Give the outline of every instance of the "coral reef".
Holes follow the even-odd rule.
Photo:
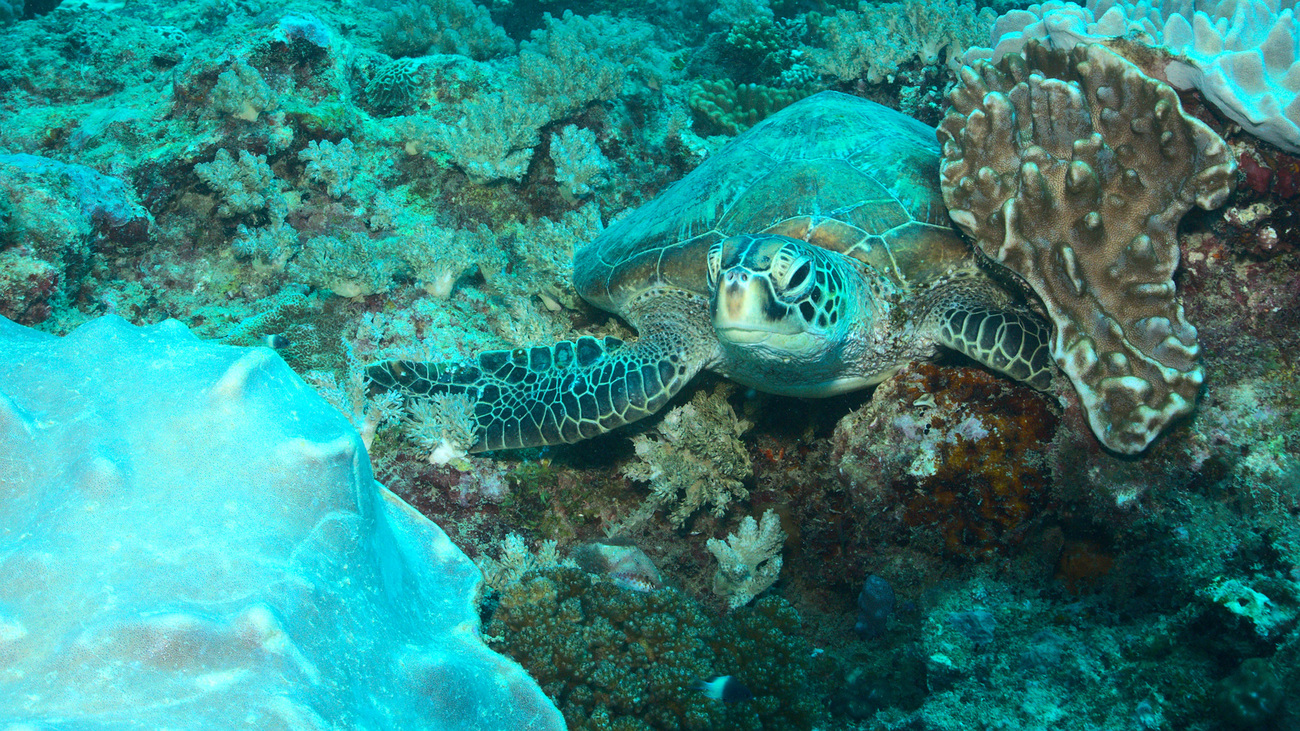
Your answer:
[[[612,166],[610,162],[600,151],[594,132],[568,124],[560,133],[551,135],[550,153],[556,169],[555,178],[566,201],[573,202],[592,193],[594,188],[605,182],[606,176]]]
[[[668,412],[655,428],[656,437],[640,434],[633,441],[639,461],[625,468],[625,473],[629,478],[650,483],[651,492],[645,503],[628,521],[633,524],[646,520],[657,510],[671,508],[668,519],[673,525],[682,525],[700,508],[710,505],[712,514],[720,517],[732,501],[748,496],[743,482],[752,474],[751,461],[739,438],[749,427],[749,423],[739,419],[726,399],[728,389],[721,388],[711,393],[702,393],[689,403]]]
[[[1300,33],[1291,2],[1262,0],[1218,0],[1204,4],[1177,0],[1122,2],[1115,0],[1088,0],[1085,6],[1059,0],[1010,11],[997,19],[992,31],[993,48],[971,48],[964,57],[968,64],[980,58],[998,60],[1007,53],[1017,53],[1029,39],[1046,41],[1054,48],[1068,50],[1081,43],[1105,43],[1142,66],[1146,72],[1182,90],[1195,88],[1222,112],[1252,134],[1292,153],[1300,152],[1300,105],[1295,101],[1300,84],[1296,79],[1300,53]]]
[[[776,88],[753,83],[737,85],[729,79],[698,82],[692,87],[689,98],[690,106],[698,112],[722,132],[733,135],[738,134],[783,108],[811,94],[815,90],[810,88]]]
[[[713,619],[687,597],[671,589],[643,592],[618,587],[614,582],[598,581],[578,569],[560,569],[528,574],[505,590],[485,631],[497,639],[496,645],[526,666],[548,694],[556,698],[571,728],[594,731],[600,729],[812,729],[825,715],[811,691],[818,681],[812,649],[800,636],[799,616],[782,599],[763,599],[722,619]],[[719,675],[735,675],[757,696],[752,702],[729,704],[707,698],[693,687],[697,681]]]
[[[1222,139],[1206,125],[1184,113],[1174,90],[1102,46],[1085,44],[1068,53],[1030,43],[1023,57],[1008,54],[996,67],[984,61],[962,71],[962,82],[950,95],[953,106],[939,131],[945,150],[941,173],[944,196],[954,221],[975,239],[986,256],[1011,269],[1038,295],[1055,327],[1051,354],[1076,387],[1095,435],[1107,448],[1130,454],[1144,450],[1169,423],[1193,409],[1204,379],[1195,328],[1185,319],[1172,277],[1180,259],[1175,229],[1193,203],[1208,210],[1223,205],[1235,186],[1236,162]]]
[[[461,55],[481,59],[512,51],[514,46],[503,29],[493,22],[486,8],[469,0],[415,0],[393,5],[384,18],[380,33],[382,49],[394,56],[422,56],[436,53]]]
[[[275,423],[332,439],[356,430],[379,477],[451,539],[420,560],[458,570],[455,661],[492,659],[484,675],[455,675],[456,697],[437,692],[451,666],[418,667],[421,696],[440,708],[493,703],[489,684],[521,677],[472,637],[478,614],[494,647],[519,654],[576,728],[1054,729],[1058,730],[1300,728],[1300,578],[1300,401],[1295,354],[1300,351],[1300,161],[1293,154],[1294,9],[1272,0],[1201,3],[1096,0],[1084,9],[1057,2],[1011,11],[1012,3],[731,0],[710,4],[590,1],[566,4],[412,0],[400,4],[192,0],[91,3],[27,0],[0,32],[0,314],[60,335],[109,312],[143,326],[175,317],[201,337],[227,345],[269,346],[340,412],[329,411],[301,383],[287,390],[310,407]],[[1033,35],[1063,46],[1097,41],[1178,90],[1182,109],[1226,139],[1241,181],[1220,212],[1191,211],[1154,241],[1179,254],[1175,276],[1186,323],[1195,323],[1205,379],[1194,408],[1134,457],[1103,448],[1064,377],[1040,394],[953,358],[900,371],[871,391],[806,401],[739,389],[712,395],[713,378],[642,425],[581,443],[465,457],[468,399],[411,404],[405,420],[368,388],[358,364],[378,360],[461,361],[471,354],[581,338],[632,340],[632,329],[582,300],[573,286],[574,253],[608,226],[642,225],[626,213],[658,196],[783,100],[826,88],[874,100],[934,126],[949,106],[945,93],[975,37],[1018,50]],[[300,640],[296,610],[334,617],[334,599],[369,588],[385,638],[412,648],[438,643],[439,624],[384,620],[384,601],[413,602],[409,583],[358,583],[357,575],[395,564],[360,560],[387,540],[376,530],[310,595],[269,611],[287,633],[267,636],[267,613],[212,608],[185,638],[241,638],[238,652],[257,652],[262,689],[321,708],[336,671],[368,656],[341,621],[308,653],[325,683],[294,682],[299,663],[272,650]],[[245,540],[298,504],[258,484],[318,474],[255,469],[277,430],[236,454],[242,471],[218,507],[190,509],[208,484],[194,477],[137,512],[136,532],[177,525]],[[767,514],[783,534],[780,580],[735,611],[713,590],[719,564],[708,546]],[[205,367],[188,356],[202,348],[161,325],[137,348],[153,364],[126,408],[147,432],[171,373]],[[95,524],[52,541],[46,555],[98,559],[75,547],[108,535],[117,492],[93,495],[92,510],[23,511],[8,524],[55,520]],[[434,530],[366,489],[333,490],[366,470],[360,447],[346,469],[311,480],[311,499],[377,505],[373,517]],[[138,372],[139,356],[55,378],[57,393],[102,402],[108,377]],[[38,640],[21,605],[0,601],[0,655]],[[694,682],[730,673],[757,698],[725,705],[693,690]],[[96,483],[131,444],[120,439],[86,454]],[[187,436],[215,433],[194,417],[174,445],[188,460],[215,446]],[[0,484],[33,468],[32,451],[3,450]],[[470,606],[473,571],[457,548],[500,579]],[[10,724],[40,724],[49,708],[3,703]],[[32,673],[0,680],[0,692],[31,705]],[[211,427],[236,427],[267,415],[256,398]],[[1136,170],[1175,186],[1186,158]],[[295,378],[264,348],[249,393],[267,374]],[[27,585],[32,563],[0,573],[0,592]],[[19,421],[48,437],[47,410],[23,410]],[[187,657],[180,639],[136,668]],[[381,682],[393,710],[408,676]],[[86,695],[107,687],[87,676],[71,687]],[[175,705],[154,726],[186,725]],[[173,580],[197,559],[190,554],[167,569]],[[308,723],[358,724],[324,712]],[[62,442],[69,449],[89,438],[83,427]],[[427,705],[402,728],[429,724]],[[990,35],[987,6],[1005,13]],[[66,575],[40,591],[71,591]],[[1038,158],[1017,148],[1012,168]],[[1070,204],[1044,220],[1066,222]]]
[[[781,552],[786,536],[780,525],[779,515],[768,509],[762,516],[761,523],[750,516],[745,516],[741,521],[738,533],[728,534],[726,541],[710,538],[706,545],[719,564],[713,580],[713,593],[727,598],[728,606],[733,609],[748,603],[775,583],[779,575],[782,564]]]
[[[486,586],[499,593],[509,591],[522,580],[525,575],[534,571],[551,571],[560,568],[560,560],[556,551],[556,540],[543,541],[535,552],[530,550],[521,536],[516,533],[510,533],[500,543],[500,557],[481,556],[475,561],[483,575]]]
[[[1016,547],[1044,514],[1050,500],[1046,449],[1058,422],[1051,405],[1027,387],[1010,384],[982,371],[916,364],[881,384],[870,404],[842,419],[835,429],[833,458],[859,512],[893,512],[900,525],[911,531],[924,526],[927,543],[936,550],[959,556],[975,556]]]
[[[194,173],[222,199],[217,211],[222,216],[230,217],[239,216],[265,210],[274,222],[282,221],[288,213],[288,206],[280,192],[275,175],[268,164],[266,155],[254,155],[245,150],[239,150],[238,159],[234,158],[228,149],[223,148],[218,150],[213,162],[196,164]]]
[[[812,68],[845,81],[862,78],[870,84],[893,78],[903,64],[915,60],[926,66],[959,60],[967,47],[985,38],[994,21],[994,14],[988,7],[977,11],[974,3],[967,0],[944,0],[940,2],[922,2],[918,0],[906,0],[900,3],[880,3],[860,2],[856,10],[840,10],[820,22],[817,31],[824,46],[810,49],[808,54]]]

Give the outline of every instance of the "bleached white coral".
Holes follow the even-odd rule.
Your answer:
[[[612,166],[599,147],[594,131],[570,124],[564,127],[559,134],[551,134],[550,155],[555,165],[555,179],[564,198],[571,202],[590,194],[594,187],[604,182]]]
[[[218,209],[219,216],[232,217],[266,209],[274,221],[282,221],[288,211],[288,204],[280,191],[279,182],[268,164],[266,155],[256,155],[240,149],[238,159],[233,158],[229,150],[223,148],[218,150],[212,162],[195,164],[194,172],[219,195],[222,201]]]
[[[738,534],[729,534],[726,541],[712,538],[707,541],[707,548],[720,563],[713,581],[713,591],[718,595],[727,597],[729,606],[733,609],[746,604],[773,584],[778,577],[782,566],[781,554],[786,536],[776,512],[770,509],[764,512],[761,523],[749,515],[742,519]]]
[[[326,185],[329,195],[337,199],[350,191],[353,177],[360,162],[350,139],[344,138],[337,144],[326,140],[309,142],[308,146],[298,153],[299,160],[306,162],[306,174],[310,180]]]
[[[625,468],[624,472],[630,479],[650,482],[652,491],[645,504],[628,521],[634,524],[648,518],[655,510],[675,505],[668,519],[675,526],[680,526],[699,508],[710,504],[713,516],[721,517],[732,499],[742,499],[749,494],[743,483],[752,475],[751,461],[739,436],[752,425],[738,418],[725,397],[726,388],[722,387],[712,393],[701,393],[690,402],[669,412],[657,425],[658,439],[645,435],[634,437],[633,444],[640,461]]]

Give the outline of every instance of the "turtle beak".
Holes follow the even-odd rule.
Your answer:
[[[713,315],[715,328],[720,332],[736,333],[769,334],[786,330],[782,327],[788,308],[776,301],[766,277],[756,276],[745,267],[737,266],[722,272],[717,290]]]

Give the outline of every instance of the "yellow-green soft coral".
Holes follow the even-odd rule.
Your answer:
[[[642,460],[625,468],[625,474],[632,479],[651,483],[652,491],[645,504],[628,522],[637,523],[649,517],[656,509],[673,507],[668,519],[675,526],[680,526],[699,508],[711,503],[714,516],[721,516],[731,501],[749,495],[743,484],[752,474],[751,462],[739,436],[752,425],[738,418],[725,397],[727,389],[723,387],[711,393],[700,393],[691,402],[669,412],[656,428],[659,438],[640,434],[634,439],[635,451]]]

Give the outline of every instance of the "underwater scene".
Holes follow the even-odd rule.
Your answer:
[[[195,729],[1082,731],[1300,731],[1300,34],[1293,0],[1049,0],[481,0],[0,0],[0,730]]]

